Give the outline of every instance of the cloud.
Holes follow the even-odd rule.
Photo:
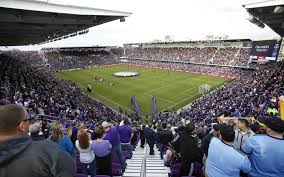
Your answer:
[[[128,11],[133,13],[130,17],[126,18],[126,22],[122,23],[118,21],[111,22],[91,28],[88,34],[54,42],[43,46],[45,47],[58,46],[81,46],[104,45],[118,45],[122,46],[123,43],[138,42],[146,42],[155,39],[163,39],[165,35],[173,35],[176,40],[200,39],[207,35],[228,35],[232,38],[250,38],[255,39],[272,38],[278,35],[268,28],[261,29],[247,21],[247,11],[241,6],[244,1],[238,0],[180,0],[176,1],[172,0],[95,0],[61,0],[59,1],[53,0],[48,1],[65,3],[69,4],[108,9],[124,11]]]

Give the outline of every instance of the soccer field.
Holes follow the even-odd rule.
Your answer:
[[[209,84],[212,90],[232,80],[226,78],[203,75],[174,71],[169,71],[157,69],[124,65],[115,65],[113,66],[106,66],[89,69],[76,70],[72,71],[64,71],[55,73],[57,76],[66,80],[70,80],[78,84],[82,90],[87,94],[94,97],[116,110],[121,110],[126,111],[131,114],[133,110],[130,100],[131,96],[135,96],[141,109],[142,115],[146,115],[151,116],[152,108],[152,96],[156,96],[157,100],[157,112],[165,110],[176,110],[192,102],[201,96],[198,92],[200,85]],[[114,77],[112,74],[119,71],[129,71],[136,71],[140,72],[140,76],[124,78]],[[88,85],[92,85],[92,93],[87,92],[86,87]],[[95,77],[98,78],[103,79],[103,81],[96,80]],[[109,83],[113,83],[112,87]]]

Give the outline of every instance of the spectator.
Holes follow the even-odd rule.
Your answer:
[[[198,147],[196,137],[194,134],[195,130],[195,125],[192,123],[188,123],[186,126],[184,131],[180,133],[178,140],[179,142],[179,150],[181,158],[181,176],[191,176],[193,173],[194,164],[197,159],[198,149]]]
[[[99,126],[95,128],[97,139],[92,142],[92,148],[94,152],[96,159],[97,168],[101,175],[107,175],[112,176],[112,161],[111,150],[112,146],[110,142],[108,140],[104,140],[103,138],[104,134],[104,130],[103,130],[102,126]]]
[[[144,148],[145,143],[145,139],[144,130],[146,126],[147,125],[143,124],[140,132],[140,147],[143,148]]]
[[[144,132],[144,134],[146,141],[150,148],[150,152],[149,155],[154,155],[154,146],[156,139],[156,134],[154,130],[152,129],[152,125],[150,124],[147,126],[149,127],[145,127]]]
[[[92,177],[96,175],[96,165],[95,156],[91,146],[92,142],[90,137],[85,129],[80,129],[77,134],[77,138],[78,137],[75,143],[75,145],[80,155],[80,163],[83,174],[89,175],[88,174],[88,165],[90,174]]]
[[[54,142],[58,144],[58,145],[62,150],[66,152],[72,156],[73,156],[75,151],[74,152],[74,147],[69,137],[63,133],[63,127],[61,123],[55,123],[52,128],[52,133],[49,139]]]
[[[238,121],[237,125],[237,129],[235,131],[235,138],[234,143],[233,145],[236,149],[241,150],[242,145],[245,144],[245,143],[247,139],[255,134],[249,127],[249,123],[247,119],[243,118],[239,118]]]
[[[219,139],[215,137],[211,140],[209,147],[208,153],[208,157],[206,161],[206,174],[210,177],[239,177],[241,172],[247,173],[251,170],[251,165],[249,160],[246,156],[242,154],[233,147],[233,143],[235,138],[235,133],[233,127],[225,125],[220,126],[220,139]]]
[[[283,137],[284,133],[284,122],[280,118],[274,117],[261,118],[263,119],[261,121],[265,124],[266,134],[261,135],[257,135],[250,137],[242,147],[243,151],[248,154],[252,165],[252,169],[249,174],[250,177],[263,177],[261,176],[270,177],[277,177],[284,176],[284,153],[283,149],[284,145],[284,141]]]
[[[131,143],[132,133],[131,125],[130,127],[128,118],[125,118],[123,121],[123,125],[119,126],[118,129],[119,134],[122,148],[124,150],[126,149],[128,152],[131,158],[132,156],[132,147]]]
[[[0,154],[0,172],[1,176],[6,177],[16,177],[20,176],[27,177],[45,177],[49,176],[56,177],[70,177],[75,175],[75,167],[74,160],[68,155],[61,150],[53,143],[49,141],[33,141],[28,135],[28,131],[31,119],[28,117],[28,113],[26,111],[22,106],[9,104],[11,105],[0,106]]]
[[[45,140],[45,137],[44,139],[43,134],[44,133],[40,132],[41,128],[41,126],[39,122],[34,122],[36,123],[31,124],[29,128],[30,136],[33,141],[36,141]]]
[[[111,124],[110,124],[106,121],[105,120],[102,124],[102,126],[104,130],[105,133],[104,140],[109,140],[112,146],[111,151],[113,157],[117,156],[119,159],[122,170],[122,172],[124,172],[126,167],[126,162],[123,155],[121,147],[120,138],[118,131],[118,128],[116,127],[111,128]]]
[[[70,129],[69,136],[73,144],[74,146],[77,139],[77,135],[78,129],[76,125],[76,123],[77,122],[73,121],[72,120],[70,128],[69,131]]]
[[[212,131],[203,138],[201,147],[203,151],[206,156],[206,158],[208,157],[208,153],[209,145],[213,137],[217,137],[217,139],[220,135],[219,129],[220,129],[221,124],[214,124],[212,127]]]
[[[163,156],[164,165],[168,167],[170,167],[170,165],[173,155],[175,152],[171,144],[170,143],[167,145],[167,149],[166,152]]]
[[[172,141],[173,139],[173,135],[170,129],[170,126],[168,129],[167,124],[168,123],[162,123],[162,130],[157,133],[158,141],[158,142],[160,145],[160,155],[161,159],[163,159],[163,155],[165,152],[167,148],[168,143]]]

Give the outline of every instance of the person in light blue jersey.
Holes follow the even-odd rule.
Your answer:
[[[243,154],[233,147],[233,143],[235,138],[235,133],[233,127],[226,125],[222,125],[220,128],[220,139],[215,137],[213,137],[210,143],[208,153],[208,157],[206,161],[206,175],[209,177],[239,177],[241,172],[246,173],[250,172],[251,166],[250,162],[248,158],[245,154]]]
[[[252,165],[252,169],[250,173],[249,172],[249,177],[284,177],[284,138],[283,140],[284,132],[284,122],[280,118],[274,117],[269,118],[265,117],[260,121],[264,123],[266,131],[266,134],[260,135],[256,135],[248,139],[246,143],[242,146],[242,150],[249,155],[250,160]]]

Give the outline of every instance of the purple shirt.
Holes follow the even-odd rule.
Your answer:
[[[122,143],[128,143],[130,142],[132,130],[130,126],[128,125],[123,125],[119,127],[118,130],[120,137],[121,144]]]
[[[113,147],[119,145],[120,143],[120,137],[118,132],[118,128],[116,127],[111,128],[108,132],[107,131],[104,137],[104,140],[108,140],[111,144]]]
[[[103,140],[102,142],[98,142],[97,140],[93,141],[92,142],[92,148],[95,154],[95,156],[102,157],[103,157],[109,154],[112,147],[112,146],[108,140]]]

